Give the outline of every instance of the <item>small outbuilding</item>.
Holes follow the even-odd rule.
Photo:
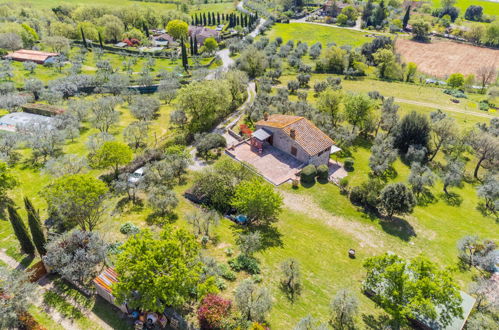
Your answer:
[[[6,59],[23,62],[33,62],[39,64],[46,64],[52,62],[60,54],[56,53],[47,52],[21,49],[16,51],[9,53],[3,57]]]
[[[107,268],[98,276],[93,280],[93,283],[98,295],[99,295],[107,301],[118,308],[124,313],[128,313],[129,312],[126,304],[119,305],[115,302],[115,298],[112,294],[112,288],[111,290],[113,284],[118,282],[118,275],[113,268]]]

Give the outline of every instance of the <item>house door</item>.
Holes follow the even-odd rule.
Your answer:
[[[291,147],[291,155],[296,157],[297,153],[297,149],[295,147]]]
[[[273,145],[273,136],[270,136],[267,140],[267,142],[271,145]]]

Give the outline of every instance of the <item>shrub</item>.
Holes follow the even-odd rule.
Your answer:
[[[197,316],[200,324],[201,329],[213,329],[222,328],[224,324],[225,319],[230,316],[232,304],[231,301],[214,294],[208,294],[202,301],[199,308],[197,312]]]
[[[322,180],[325,181],[328,179],[329,169],[327,165],[323,164],[317,167],[317,176],[318,180]]]
[[[371,179],[353,188],[350,193],[350,201],[354,204],[361,205],[367,208],[377,208],[379,201],[379,196],[381,191],[384,187],[384,184],[381,180]]]
[[[480,110],[484,111],[488,111],[489,107],[489,102],[488,104],[487,100],[483,100],[479,102],[479,106]]]
[[[234,253],[233,249],[229,247],[230,248],[225,249],[225,252],[226,256],[231,257]]]
[[[258,263],[258,262],[255,258],[248,256],[243,255],[239,255],[237,258],[229,260],[229,264],[230,266],[233,270],[238,272],[243,270],[249,273],[250,274],[258,274],[260,273],[260,269]]]
[[[344,163],[344,167],[346,171],[353,171],[354,169],[354,160],[352,158],[348,158],[346,159],[345,159]]]
[[[120,229],[120,232],[125,235],[131,235],[136,234],[140,232],[140,229],[135,225],[129,222],[128,222],[124,224],[123,224]]]
[[[310,164],[310,165],[305,166],[301,172],[300,177],[302,182],[307,183],[313,183],[315,180],[316,175],[317,177],[317,170],[315,166],[315,165]]]
[[[349,182],[347,177],[343,177],[345,178],[340,179],[339,184],[340,189],[342,193],[346,193],[348,188]]]
[[[230,268],[225,264],[220,264],[219,267],[220,276],[225,279],[229,281],[234,281],[236,278],[236,276],[234,272],[232,272]]]

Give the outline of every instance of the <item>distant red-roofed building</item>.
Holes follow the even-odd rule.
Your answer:
[[[60,54],[56,53],[47,52],[21,49],[10,53],[4,56],[4,58],[16,61],[25,62],[33,62],[39,64],[44,64],[48,63]]]

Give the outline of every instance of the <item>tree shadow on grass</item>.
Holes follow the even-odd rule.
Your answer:
[[[424,207],[437,202],[438,199],[428,190],[426,190],[420,194],[417,198],[417,205],[420,206]]]
[[[393,217],[391,220],[387,219],[381,219],[380,224],[383,230],[387,233],[391,235],[396,236],[405,241],[410,241],[411,238],[417,236],[415,231],[412,225],[404,219],[396,217]]]
[[[366,326],[366,328],[376,330],[384,330],[389,328],[390,320],[388,316],[386,315],[382,315],[376,316],[372,315],[362,314],[362,320]]]
[[[315,180],[311,182],[304,182],[300,180],[300,185],[305,188],[312,188],[316,183],[316,181]]]
[[[8,219],[7,208],[9,205],[13,205],[15,203],[9,197],[5,196],[1,197],[0,198],[0,220],[4,220],[7,221]]]
[[[456,207],[460,206],[463,200],[463,198],[459,195],[457,193],[451,192],[447,194],[443,193],[439,195],[440,199],[442,199],[447,205],[452,206],[456,206]]]
[[[23,270],[27,268],[31,263],[34,260],[35,256],[36,255],[30,254],[32,255],[27,255],[21,260],[19,264],[16,268],[16,269],[21,270]]]
[[[233,223],[231,226],[234,236],[258,231],[261,236],[261,246],[260,250],[264,250],[268,248],[275,247],[283,247],[282,234],[278,230],[276,226],[272,225],[252,225],[246,226],[240,225]]]
[[[157,212],[153,212],[146,217],[146,223],[149,225],[155,225],[161,227],[168,224],[172,224],[177,221],[178,217],[178,215],[177,214],[173,212],[164,214]]]
[[[141,212],[143,209],[144,203],[142,199],[138,197],[135,198],[135,203],[127,196],[128,197],[124,197],[117,202],[115,207],[113,211],[112,212],[113,215],[117,213],[130,212]]]

